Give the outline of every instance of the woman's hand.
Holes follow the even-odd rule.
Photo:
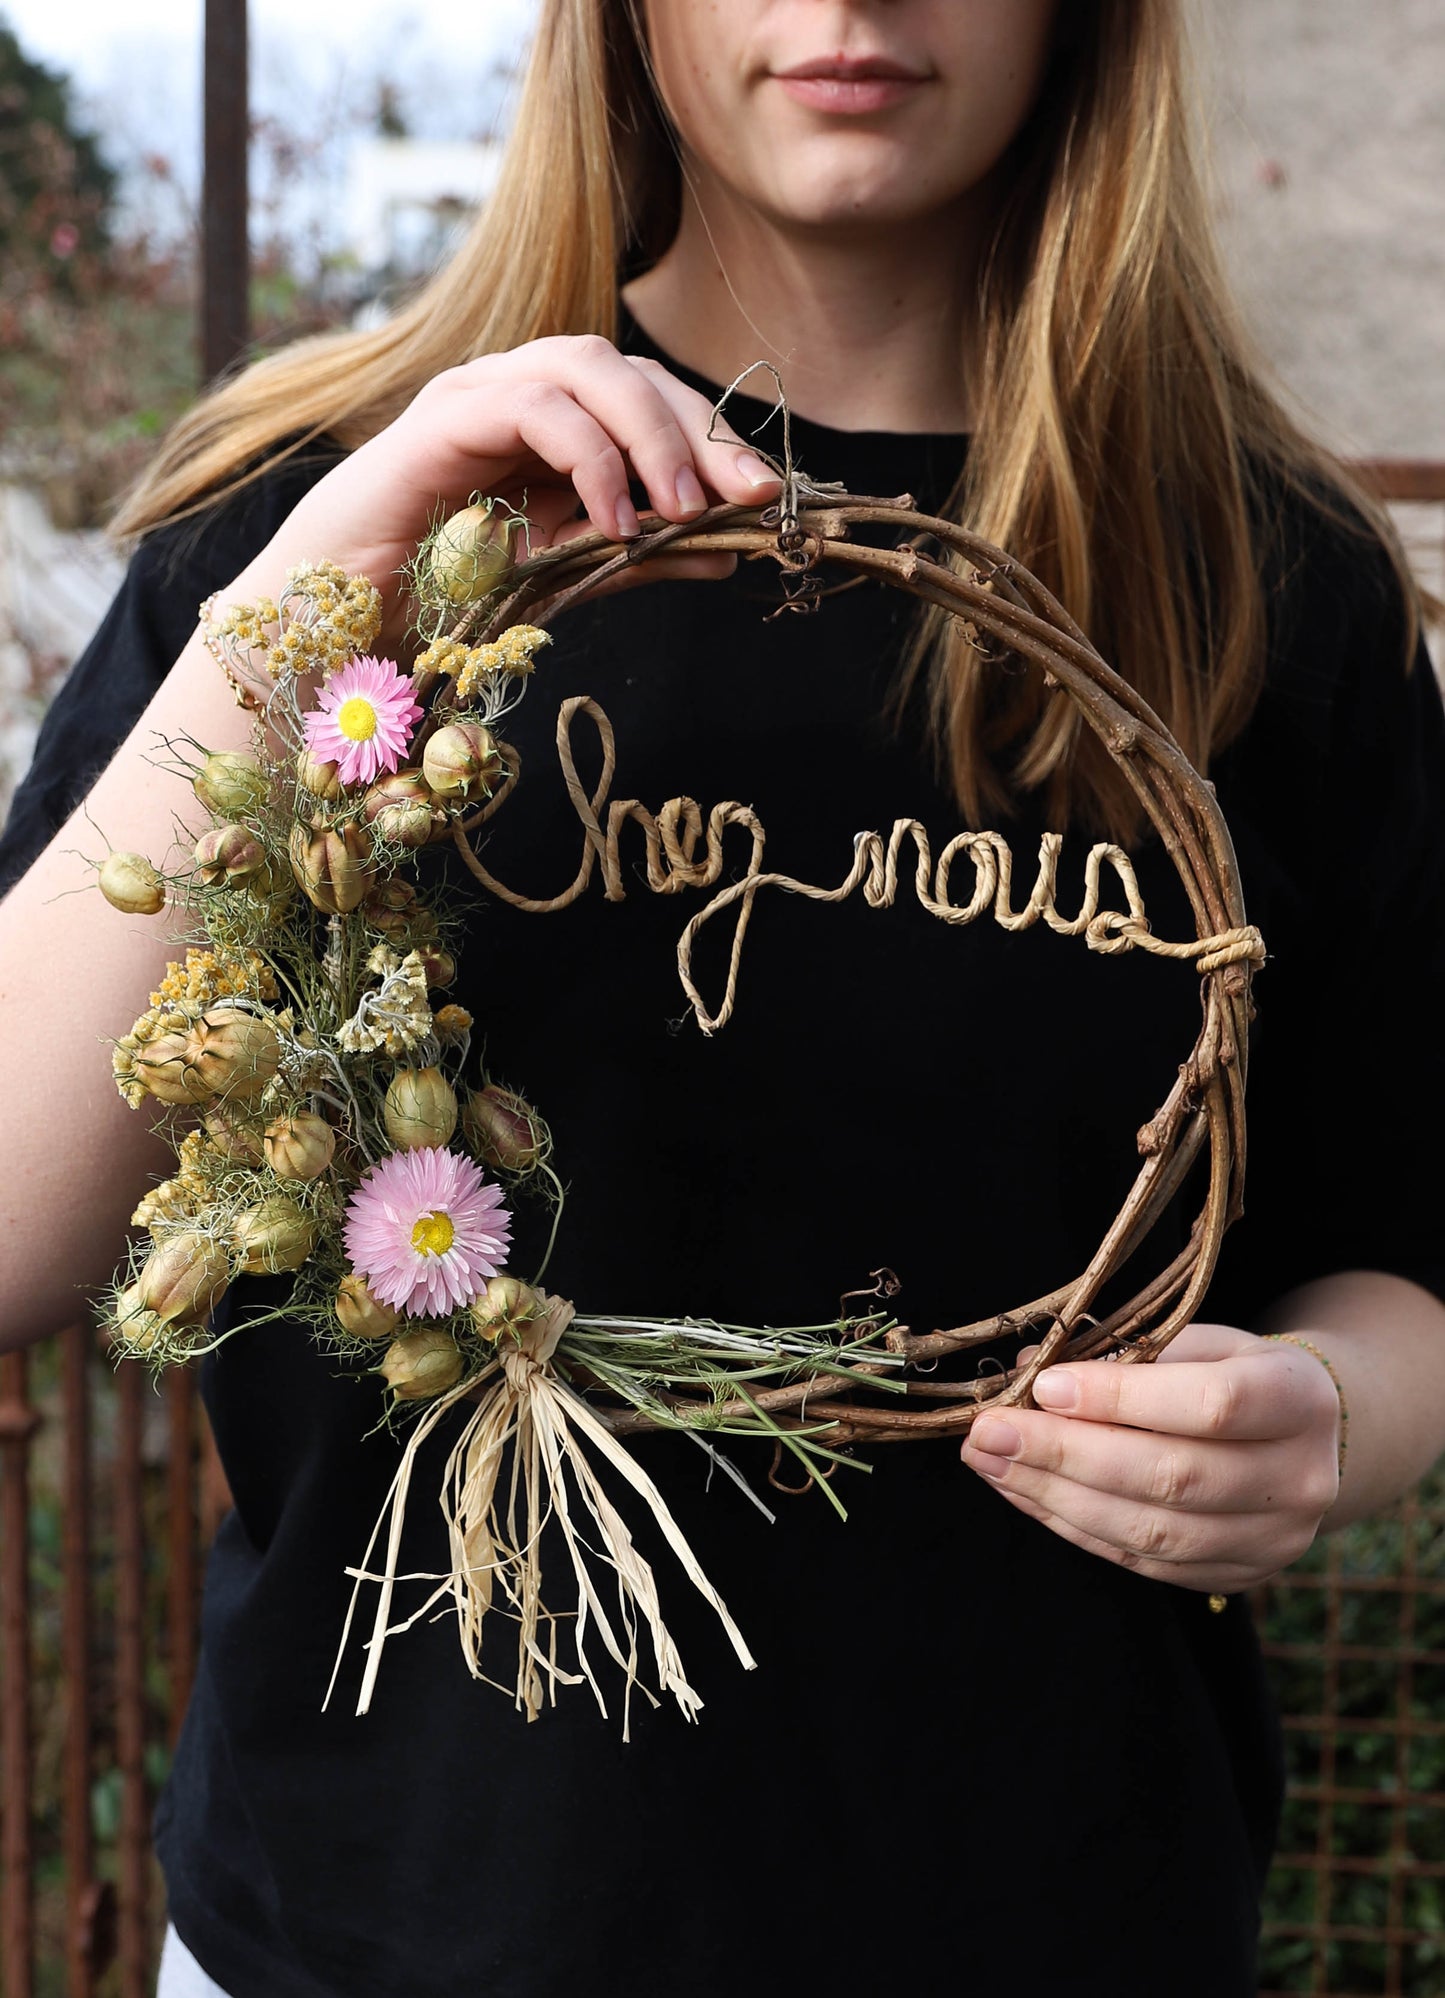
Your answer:
[[[1296,1560],[1310,1544],[1338,1494],[1339,1399],[1327,1370],[1308,1352],[1227,1327],[1199,1324],[1186,1327],[1153,1366],[1084,1361],[1048,1369],[1034,1384],[1035,1399],[1053,1407],[990,1412],[978,1418],[962,1450],[963,1459],[1022,1511],[1079,1547],[1151,1577],[1203,1592],[1235,1592],[1261,1582]]]
[[[650,360],[624,356],[601,336],[546,338],[445,371],[431,380],[392,424],[349,456],[303,498],[243,580],[273,588],[286,566],[323,557],[371,577],[394,610],[397,572],[443,507],[461,506],[475,492],[503,499],[526,512],[532,551],[593,527],[624,541],[639,532],[628,483],[639,480],[653,509],[669,521],[685,523],[716,501],[759,504],[775,496],[779,481],[721,419],[709,441],[710,402]],[[732,570],[734,557],[658,558],[650,574],[721,575]]]

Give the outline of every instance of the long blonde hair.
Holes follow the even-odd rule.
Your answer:
[[[970,399],[978,415],[964,476],[949,509],[1033,569],[1158,712],[1200,770],[1243,726],[1257,700],[1266,646],[1261,554],[1282,493],[1293,488],[1343,519],[1389,533],[1377,507],[1289,419],[1262,381],[1231,310],[1193,157],[1180,0],[1093,0],[1074,9],[1038,105],[1014,146],[1014,175],[982,274],[980,338]],[[183,417],[120,512],[115,530],[133,535],[197,509],[317,436],[354,448],[394,419],[432,375],[474,357],[556,334],[616,334],[620,273],[646,267],[673,239],[682,191],[677,147],[654,91],[633,5],[610,0],[545,0],[495,194],[457,255],[400,312],[378,328],[300,340],[221,385]],[[1125,838],[1138,826],[1135,800],[1068,702],[1029,676],[990,673],[956,625],[925,618],[899,679],[900,700],[926,675],[937,742],[964,812],[977,824],[1021,787],[1040,790],[1056,823],[1075,813]]]

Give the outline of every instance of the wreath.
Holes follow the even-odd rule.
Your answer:
[[[515,1626],[514,1702],[534,1719],[563,1684],[588,1683],[606,1709],[594,1648],[622,1670],[626,1702],[640,1685],[639,1633],[650,1641],[657,1687],[693,1718],[699,1706],[663,1617],[656,1577],[607,1491],[604,1473],[630,1485],[749,1666],[748,1646],[626,1438],[644,1429],[681,1431],[762,1504],[725,1453],[729,1437],[765,1437],[798,1467],[843,1512],[832,1473],[858,1445],[962,1435],[982,1408],[1027,1403],[1040,1370],[1062,1360],[1152,1361],[1196,1312],[1241,1199],[1250,978],[1264,945],[1246,919],[1231,839],[1213,793],[1154,714],[1026,568],[953,522],[807,480],[794,467],[785,435],[781,499],[764,510],[718,505],[690,524],[650,523],[626,546],[592,533],[523,559],[525,516],[483,498],[434,525],[406,572],[418,649],[409,673],[371,654],[382,616],[376,588],[324,561],[294,569],[278,601],[201,607],[207,642],[254,720],[252,750],[217,753],[172,740],[162,762],[189,778],[213,823],[172,866],[113,852],[99,868],[102,892],[129,915],[181,910],[193,940],[112,1055],[117,1085],[130,1104],[158,1108],[176,1143],[177,1171],[139,1202],[134,1244],[105,1309],[114,1351],[160,1366],[190,1360],[260,1321],[214,1330],[210,1317],[238,1274],[294,1272],[288,1299],[262,1316],[304,1326],[344,1368],[372,1367],[384,1386],[382,1420],[409,1427],[390,1494],[357,1566],[338,1668],[365,1588],[376,1589],[358,1712],[368,1707],[387,1638],[441,1606],[454,1610],[464,1660],[478,1679],[498,1620]],[[471,1015],[444,997],[456,971],[457,913],[426,892],[428,851],[449,845],[485,889],[536,910],[563,906],[616,864],[617,815],[643,817],[651,885],[716,888],[678,942],[678,972],[701,1030],[722,1031],[736,1003],[746,921],[762,888],[891,904],[911,857],[913,892],[940,921],[1047,927],[1102,954],[1141,950],[1193,968],[1201,983],[1202,1025],[1164,1102],[1138,1133],[1138,1173],[1085,1270],[1053,1290],[967,1325],[918,1332],[891,1316],[897,1280],[880,1271],[825,1324],[779,1328],[595,1313],[509,1268],[512,1203],[536,1193],[551,1204],[553,1241],[564,1201],[544,1114],[473,1060]],[[964,621],[984,657],[1019,659],[1065,693],[1126,777],[1185,886],[1196,935],[1173,943],[1154,936],[1128,854],[1102,841],[1088,855],[1082,906],[1064,914],[1055,898],[1060,835],[1044,834],[1031,893],[1014,907],[1014,855],[999,833],[961,831],[935,857],[917,821],[859,836],[845,882],[824,890],[753,865],[722,887],[721,832],[747,809],[676,801],[654,820],[632,802],[600,817],[613,762],[610,723],[594,701],[572,700],[558,714],[564,774],[588,839],[577,882],[549,903],[526,902],[492,878],[478,845],[521,767],[503,729],[569,607],[661,554],[722,553],[777,566],[783,611],[817,609],[824,569],[897,588]],[[451,1559],[418,1609],[396,1615],[402,1523],[422,1444],[457,1411],[441,1489]],[[1126,1301],[1099,1315],[1094,1307],[1207,1153],[1202,1199],[1183,1248]],[[737,909],[726,991],[711,1010],[693,977],[692,946],[702,921]],[[564,1616],[543,1605],[539,1541],[546,1520],[562,1535],[576,1601]],[[1012,1368],[941,1379],[931,1364],[1015,1336],[1033,1344]],[[600,730],[604,778],[589,795],[571,762],[569,728],[582,713]]]

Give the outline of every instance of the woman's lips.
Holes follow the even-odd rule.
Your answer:
[[[796,101],[814,110],[831,114],[858,115],[879,112],[903,102],[919,89],[925,79],[909,76],[780,76],[776,78],[786,93]]]

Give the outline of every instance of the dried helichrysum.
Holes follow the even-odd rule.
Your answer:
[[[424,967],[418,952],[413,950],[402,959],[385,944],[377,944],[367,958],[367,971],[381,982],[361,995],[356,1012],[337,1029],[336,1042],[341,1051],[351,1055],[384,1051],[395,1060],[403,1060],[435,1036]]]
[[[454,1044],[463,1042],[470,1033],[473,1023],[473,1017],[467,1009],[457,1004],[450,1003],[438,1008],[433,1018],[433,1028],[438,1039],[445,1043]]]
[[[466,706],[480,691],[487,680],[499,674],[525,677],[533,671],[535,654],[551,642],[551,634],[538,627],[527,625],[509,626],[493,643],[473,648],[457,672],[455,698],[459,705]]]
[[[263,597],[254,603],[222,606],[205,621],[209,638],[224,652],[260,655],[266,671],[278,681],[289,674],[316,671],[328,673],[369,648],[380,628],[382,611],[380,594],[365,576],[349,576],[338,564],[301,564],[289,571],[286,588],[279,603]]]

